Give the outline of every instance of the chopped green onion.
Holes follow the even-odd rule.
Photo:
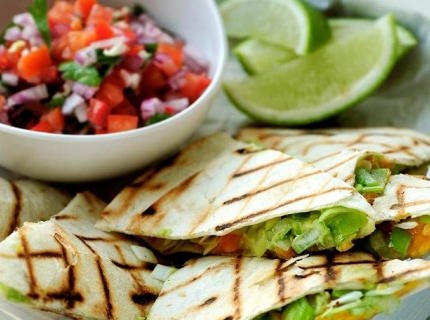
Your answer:
[[[282,315],[282,320],[313,320],[315,317],[315,311],[314,309],[307,300],[306,297],[304,297],[291,303],[283,310]]]
[[[391,233],[389,247],[392,248],[398,253],[404,257],[406,256],[411,242],[412,237],[411,235],[407,230],[395,227]]]
[[[373,169],[369,171],[363,168],[357,168],[355,172],[356,178],[355,188],[356,188],[358,192],[363,193],[382,193],[384,190],[389,177],[391,173],[389,169],[383,168]]]
[[[319,223],[315,223],[312,228],[308,229],[308,230],[301,234],[296,236],[293,240],[291,245],[296,252],[301,253],[306,250],[315,245],[323,242],[325,237],[330,234],[329,230]]]

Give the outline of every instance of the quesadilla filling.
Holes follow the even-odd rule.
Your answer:
[[[355,181],[354,188],[360,193],[372,204],[375,198],[382,194],[389,179],[390,175],[398,173],[404,169],[404,167],[394,164],[388,161],[381,155],[372,155],[367,157],[359,162],[355,170]]]
[[[360,211],[342,207],[334,207],[317,211],[290,215],[280,218],[274,218],[259,224],[241,228],[223,236],[215,236],[186,240],[170,240],[151,238],[145,238],[150,245],[156,249],[165,253],[185,251],[208,254],[241,254],[245,255],[277,257],[287,259],[308,250],[321,250],[335,247],[340,251],[345,251],[353,246],[352,241],[361,235],[369,222],[367,215]]]
[[[293,302],[282,308],[258,316],[253,320],[360,320],[369,319],[376,315],[381,313],[390,314],[397,310],[401,303],[400,297],[424,283],[420,281],[416,281],[408,284],[384,285],[379,285],[376,289],[368,290],[329,290],[316,294],[303,297]]]
[[[365,248],[377,255],[383,258],[389,259],[398,258],[417,258],[422,257],[430,252],[430,215],[425,215],[418,218],[410,218],[403,220],[399,223],[393,222],[384,222],[379,225],[378,229],[365,239]]]

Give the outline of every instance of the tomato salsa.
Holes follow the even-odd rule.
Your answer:
[[[210,83],[208,75],[208,61],[194,48],[175,35],[158,26],[153,17],[141,6],[113,8],[102,5],[96,0],[57,1],[49,9],[46,0],[36,0],[27,12],[15,16],[2,32],[0,40],[0,122],[19,128],[50,133],[77,134],[100,134],[120,132],[150,125],[170,117],[184,110],[200,96]]]

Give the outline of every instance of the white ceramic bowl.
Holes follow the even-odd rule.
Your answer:
[[[221,19],[214,0],[99,0],[100,3],[114,7],[122,5],[129,6],[140,3],[159,21],[160,25],[179,35],[192,45],[210,61],[209,75],[212,79],[211,84],[197,101],[185,110],[171,118],[151,126],[126,132],[102,135],[80,136],[39,133],[0,124],[0,165],[16,173],[36,179],[59,182],[77,182],[92,181],[111,178],[139,169],[174,152],[187,140],[203,121],[210,109],[211,101],[220,89],[221,79],[227,57],[227,46]],[[12,15],[23,11],[33,1],[4,1],[0,15],[3,25],[11,19]]]

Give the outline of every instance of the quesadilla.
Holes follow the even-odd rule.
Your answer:
[[[358,191],[366,196],[370,202],[381,193],[390,175],[399,173],[409,169],[424,166],[427,170],[430,159],[430,137],[410,129],[388,128],[333,129],[309,130],[276,129],[266,128],[246,128],[239,131],[236,138],[243,141],[252,141],[265,147],[278,150],[309,163],[356,187]]]
[[[94,228],[94,224],[105,203],[90,193],[86,192],[77,195],[65,209],[48,221],[37,223],[27,223],[0,243],[0,293],[9,300],[27,303],[44,310],[60,313],[75,318],[106,319],[133,319],[146,315],[161,290],[162,281],[152,278],[151,274],[154,264],[142,260],[137,253],[148,250],[138,241],[128,236],[103,232]]]
[[[393,258],[420,257],[430,253],[430,182],[427,178],[401,174],[391,176],[389,181],[382,196],[375,199],[373,206],[376,211],[379,212],[382,220],[377,221],[378,225],[376,230],[367,238],[367,247],[371,248],[373,252],[384,258]]]
[[[382,257],[393,258],[419,257],[430,252],[430,219],[427,218],[430,213],[430,182],[424,177],[420,178],[409,175],[396,174],[403,171],[421,172],[417,169],[421,166],[425,169],[420,173],[425,174],[430,160],[430,137],[410,129],[386,128],[300,130],[257,128],[245,128],[238,133],[237,138],[244,141],[253,141],[266,147],[273,148],[297,157],[334,176],[354,186],[373,206],[378,213],[377,229],[367,240],[366,247]]]
[[[363,197],[351,186],[301,161],[277,151],[258,148],[235,140],[223,132],[199,139],[171,159],[144,174],[118,194],[103,212],[96,226],[106,231],[115,231],[143,237],[151,246],[162,253],[187,252],[221,254],[267,255],[288,258],[306,250],[318,250],[332,248],[342,251],[349,249],[355,239],[364,237],[374,231],[375,212]]]
[[[60,212],[68,203],[71,199],[70,195],[64,191],[41,182],[30,180],[20,180],[10,181],[0,178],[0,208],[0,218],[2,222],[0,225],[0,241],[13,232],[17,228],[23,225],[24,222],[34,222],[47,220],[52,216]]]
[[[405,261],[397,260],[383,261],[375,260],[370,254],[356,253],[340,253],[333,255],[320,255],[284,260],[249,257],[223,257],[215,256],[205,257],[190,261],[186,266],[176,272],[165,282],[159,297],[150,312],[147,320],[173,320],[216,319],[245,320],[252,319],[283,320],[316,319],[320,320],[369,319],[379,313],[393,313],[401,302],[400,298],[408,294],[428,286],[430,275],[430,261],[418,259]]]

